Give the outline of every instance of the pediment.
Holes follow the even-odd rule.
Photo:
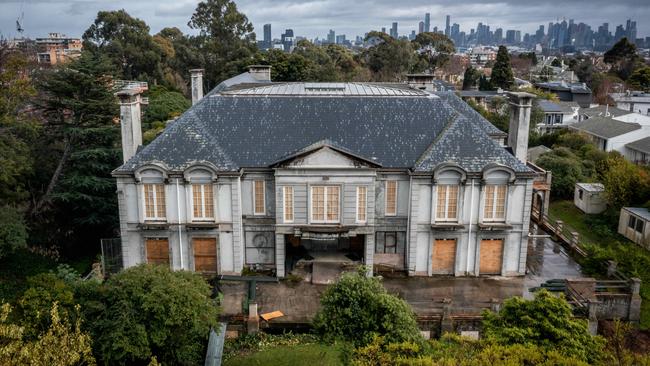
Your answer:
[[[372,167],[378,166],[378,164],[339,150],[330,146],[322,146],[317,148],[292,157],[283,161],[279,165],[286,168],[337,168],[344,169],[349,168]]]

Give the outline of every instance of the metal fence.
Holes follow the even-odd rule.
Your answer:
[[[101,239],[101,259],[102,269],[105,276],[109,276],[118,272],[123,268],[122,249],[121,238],[112,238],[108,239]]]

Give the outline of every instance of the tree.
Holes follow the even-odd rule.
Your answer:
[[[514,85],[514,78],[510,63],[510,57],[507,48],[504,46],[500,46],[497,53],[495,65],[492,69],[491,78],[491,82],[493,86],[506,90],[510,90]]]
[[[45,73],[39,83],[40,96],[38,108],[46,120],[42,145],[46,147],[44,154],[56,158],[45,189],[31,209],[32,217],[39,219],[47,241],[59,240],[68,243],[69,247],[83,241],[96,241],[100,235],[111,235],[117,220],[117,208],[114,181],[109,172],[121,163],[119,148],[119,126],[113,123],[119,114],[114,95],[108,86],[111,66],[104,57],[84,52],[81,57],[68,65]],[[50,215],[42,215],[46,210],[51,210]]]
[[[464,74],[462,90],[467,90],[476,89],[479,78],[483,75],[477,70],[471,66],[470,66],[465,70]]]
[[[490,91],[495,89],[494,85],[493,84],[490,79],[489,79],[483,74],[481,74],[479,78],[478,87],[479,90],[484,91]]]
[[[621,207],[628,206],[632,204],[644,204],[650,194],[650,180],[647,173],[643,173],[639,168],[627,160],[620,154],[612,154],[604,163],[604,171],[602,175],[602,182],[605,187],[605,191],[608,205],[618,211]]]
[[[366,40],[375,40],[375,45],[364,50],[362,56],[367,66],[372,74],[372,79],[379,81],[393,81],[401,79],[403,75],[410,71],[415,63],[415,52],[410,41],[395,39],[381,32],[372,31],[368,33]]]
[[[433,74],[436,69],[442,67],[449,62],[450,55],[455,52],[455,47],[453,42],[448,37],[443,34],[430,32],[423,32],[418,34],[412,42],[415,50],[417,51],[421,60],[423,60],[426,66],[426,71]]]
[[[152,86],[149,91],[149,104],[145,110],[142,120],[143,126],[143,143],[147,144],[157,137],[159,133],[163,131],[168,120],[177,117],[185,111],[191,106],[191,102],[182,94],[176,91],[172,91],[162,86]]]
[[[360,269],[357,273],[346,273],[334,284],[329,286],[321,298],[321,309],[317,314],[314,320],[314,328],[327,339],[342,339],[350,342],[357,346],[365,345],[371,342],[375,336],[382,336],[389,342],[413,342],[418,343],[422,342],[413,311],[406,302],[388,293],[376,277],[366,277],[364,269]]]
[[[557,197],[562,198],[571,198],[574,192],[575,183],[584,179],[581,160],[567,148],[561,147],[553,150],[542,155],[537,159],[536,164],[543,168],[552,172],[553,176],[551,189],[553,194]]]
[[[58,304],[54,301],[49,312],[50,326],[33,340],[26,338],[24,331],[26,324],[11,324],[8,319],[12,309],[9,304],[3,303],[0,309],[0,364],[7,365],[52,365],[61,366],[94,365],[95,360],[92,354],[90,336],[81,330],[81,320],[72,321],[67,317],[60,314],[58,310]],[[79,313],[79,306],[75,310]]]
[[[626,38],[628,37],[624,37],[616,43],[611,49],[604,53],[603,61],[611,65],[610,71],[616,74],[625,81],[631,74],[636,67],[636,65],[639,61],[639,57],[637,53],[637,49],[635,45]]]
[[[552,62],[551,61],[551,66],[556,67],[561,67],[562,65],[562,63],[560,59],[558,58],[554,58]]]
[[[194,40],[205,62],[206,80],[214,85],[236,74],[248,64],[257,50],[253,26],[245,15],[239,12],[235,3],[231,0],[206,0],[199,3],[188,24],[189,28],[198,30],[199,34]]]
[[[161,364],[178,365],[193,365],[202,363],[210,329],[217,326],[219,311],[216,302],[210,298],[211,293],[210,286],[199,274],[182,271],[171,271],[168,267],[157,265],[140,265],[125,270],[112,277],[93,295],[85,298],[99,300],[101,306],[95,306],[83,315],[88,319],[94,319],[88,323],[96,345],[95,352],[100,360],[107,364],[128,364],[148,362],[154,355]]]
[[[650,92],[650,66],[645,66],[635,70],[629,77],[628,82],[633,89],[641,90],[646,92]]]
[[[0,259],[12,253],[19,248],[26,247],[27,236],[27,230],[21,213],[15,208],[8,206],[0,206]]]
[[[162,81],[162,75],[161,62],[163,51],[149,33],[149,27],[144,21],[130,16],[124,9],[115,11],[100,11],[94,22],[82,35],[84,50],[103,55],[109,59],[122,78],[134,80]]]
[[[510,298],[505,301],[498,313],[484,312],[483,317],[483,327],[485,339],[501,345],[512,345],[517,344],[538,346],[548,350],[555,350],[564,355],[574,357],[585,362],[594,363],[603,359],[605,342],[602,338],[590,335],[585,321],[574,319],[571,307],[563,297],[557,297],[545,290],[536,293],[533,300],[525,300],[519,297]]]

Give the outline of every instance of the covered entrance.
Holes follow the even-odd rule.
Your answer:
[[[365,235],[350,235],[343,233],[304,232],[300,236],[294,235],[285,235],[286,257],[285,265],[287,272],[308,279],[313,283],[320,284],[332,283],[341,273],[354,270],[364,260],[364,251]]]

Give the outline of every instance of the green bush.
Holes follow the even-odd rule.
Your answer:
[[[17,249],[26,247],[27,231],[22,215],[16,208],[5,206],[0,208],[0,259],[12,253]]]
[[[383,336],[387,342],[414,342],[419,343],[423,341],[416,323],[415,316],[411,308],[406,302],[387,292],[377,277],[366,277],[364,269],[360,269],[357,273],[344,274],[337,283],[333,284],[326,290],[321,299],[321,309],[316,316],[314,322],[314,328],[327,340],[340,339],[348,341],[357,346],[365,345],[371,342],[375,336]]]
[[[193,365],[202,363],[210,328],[215,327],[218,321],[219,310],[215,301],[210,298],[211,291],[209,285],[199,274],[183,271],[172,271],[165,266],[141,265],[124,270],[112,277],[102,286],[96,295],[101,299],[101,304],[94,304],[95,314],[88,314],[88,321],[95,344],[94,350],[100,360],[108,364],[127,364],[148,362],[154,354],[160,363],[172,365]]]

